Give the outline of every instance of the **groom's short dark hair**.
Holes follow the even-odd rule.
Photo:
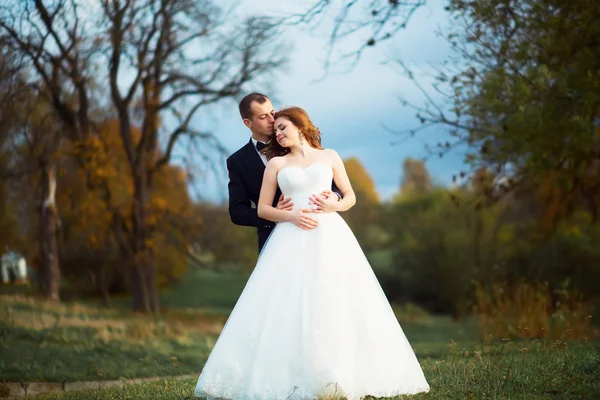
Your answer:
[[[251,104],[256,101],[260,104],[264,104],[267,100],[271,100],[265,95],[257,92],[246,95],[240,102],[239,105],[239,111],[242,119],[251,119],[252,115]]]

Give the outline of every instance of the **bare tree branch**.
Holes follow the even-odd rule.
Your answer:
[[[426,0],[401,1],[397,0],[341,0],[337,1],[325,0],[319,0],[303,13],[295,14],[284,18],[285,22],[302,25],[309,25],[312,30],[328,20],[327,12],[337,10],[337,14],[333,19],[333,25],[330,32],[328,42],[328,48],[325,61],[325,76],[328,75],[332,66],[349,62],[348,70],[354,68],[361,58],[363,53],[369,48],[394,37],[397,33],[405,28],[417,10],[425,6]],[[356,37],[359,38],[361,43],[358,47],[337,57],[333,52],[345,41]]]

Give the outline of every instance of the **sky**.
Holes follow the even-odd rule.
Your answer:
[[[435,34],[437,29],[448,25],[448,16],[443,9],[445,0],[428,0],[427,5],[417,11],[404,31],[399,32],[393,40],[384,42],[364,53],[362,59],[350,72],[329,75],[322,81],[327,43],[328,26],[326,19],[319,29],[313,30],[291,26],[284,28],[285,41],[293,42],[293,49],[289,54],[289,68],[270,82],[270,88],[258,85],[247,85],[248,92],[255,91],[263,92],[272,98],[275,109],[293,105],[306,109],[314,123],[320,128],[324,147],[335,149],[343,158],[356,157],[361,161],[373,179],[380,197],[385,201],[399,190],[402,174],[402,162],[406,157],[421,158],[427,155],[424,143],[434,144],[439,140],[445,140],[447,133],[443,127],[431,128],[410,138],[390,132],[419,127],[414,111],[400,105],[399,96],[421,106],[423,99],[416,87],[402,75],[392,61],[399,58],[416,70],[431,71],[433,65],[441,63],[450,53],[449,45]],[[213,132],[225,147],[231,153],[247,143],[251,133],[242,123],[235,102],[231,101],[212,109],[208,117],[205,112],[195,123]],[[193,184],[195,193],[205,200],[220,202],[227,200],[227,179],[224,159],[219,161],[220,173],[197,177]],[[256,13],[279,14],[308,8],[315,1],[265,0],[242,0],[235,11],[241,14]],[[441,158],[433,157],[426,162],[433,180],[443,184],[450,184],[452,176],[463,169],[464,150],[459,149]],[[361,43],[357,37],[344,43],[346,47],[358,47]],[[429,78],[423,76],[422,83],[427,87]]]

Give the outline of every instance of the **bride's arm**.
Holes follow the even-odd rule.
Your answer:
[[[336,211],[347,211],[355,205],[356,201],[356,197],[352,187],[342,160],[338,153],[335,151],[330,149],[332,159],[333,175],[334,181],[342,195],[342,199],[339,200],[336,205]]]
[[[277,174],[280,168],[280,161],[274,158],[268,162],[263,178],[257,209],[258,217],[275,222],[282,222],[289,221],[291,217],[290,211],[279,210],[272,206],[275,195],[278,187],[277,180]]]

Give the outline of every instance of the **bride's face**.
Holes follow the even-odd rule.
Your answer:
[[[275,138],[281,147],[287,148],[291,147],[299,143],[299,132],[297,127],[290,121],[284,117],[278,117],[274,124]]]

